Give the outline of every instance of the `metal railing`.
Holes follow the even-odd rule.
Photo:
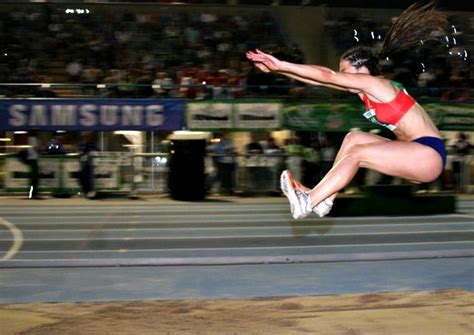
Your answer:
[[[306,172],[304,166],[305,162],[303,156],[278,154],[236,154],[234,155],[208,155],[205,160],[205,171],[208,194],[246,194],[255,195],[280,193],[279,176],[284,169],[291,169],[300,181]],[[168,195],[169,154],[160,152],[136,154],[125,152],[99,152],[94,155],[94,191],[106,194],[121,194],[126,196],[151,195]],[[39,158],[40,174],[40,192],[54,195],[74,195],[81,194],[80,174],[82,169],[79,154],[64,156],[43,156]],[[20,161],[16,154],[0,154],[0,193],[5,194],[26,194],[29,186],[29,167]],[[459,176],[454,176],[451,167],[453,156],[449,156],[447,168],[444,175],[430,186],[432,191],[454,191],[456,179],[460,182],[458,191],[469,193],[474,192],[474,155],[467,155],[463,159]],[[371,171],[358,186],[373,185],[381,182],[381,176]],[[401,182],[393,179],[394,184]]]
[[[157,84],[111,83],[0,83],[0,97],[15,98],[52,98],[56,97],[67,98],[169,98],[204,99],[227,99],[250,98],[296,98],[300,99],[322,97],[335,97],[333,98],[352,96],[347,93],[319,86],[299,85],[295,83],[284,85],[278,84],[256,85],[231,85],[227,84],[213,85],[204,83],[187,85],[173,84],[162,85]],[[418,87],[408,87],[409,92],[414,96],[438,99],[442,97],[444,92],[453,92],[453,87],[432,87],[428,88]],[[457,89],[464,103],[471,101],[474,94],[474,88]],[[454,91],[453,101],[457,101],[457,96]],[[195,93],[189,95],[190,91]]]

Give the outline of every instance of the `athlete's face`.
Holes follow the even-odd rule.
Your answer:
[[[358,74],[361,73],[369,74],[369,73],[368,69],[364,66],[363,66],[358,69],[354,66],[347,60],[341,60],[339,64],[339,72],[344,73]],[[348,89],[349,92],[357,94],[361,92],[358,90],[352,89]]]
[[[370,74],[367,68],[364,66],[357,68],[351,64],[348,60],[341,60],[339,64],[339,71],[345,73],[361,73]]]

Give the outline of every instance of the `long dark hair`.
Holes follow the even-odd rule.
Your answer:
[[[379,50],[375,50],[369,47],[356,47],[347,51],[341,56],[341,60],[347,60],[358,69],[363,66],[367,67],[371,74],[378,75],[380,71],[378,64],[380,59],[388,57],[397,52],[403,51],[420,45],[421,41],[436,40],[439,34],[445,34],[448,26],[447,13],[441,11],[435,8],[434,2],[424,4],[418,2],[413,4],[403,11],[388,31]]]

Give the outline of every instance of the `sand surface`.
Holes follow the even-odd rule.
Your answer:
[[[242,299],[159,301],[145,301],[25,304],[0,305],[0,334],[183,334],[284,334],[365,335],[369,334],[380,335],[384,334],[470,335],[474,335],[474,293],[462,290],[445,290],[433,292],[408,292],[322,296]]]

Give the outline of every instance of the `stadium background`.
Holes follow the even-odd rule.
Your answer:
[[[92,133],[101,151],[133,155],[132,172],[128,172],[128,184],[160,179],[158,170],[166,153],[170,134],[177,129],[208,130],[210,143],[219,143],[224,136],[232,142],[232,155],[242,155],[237,163],[244,168],[255,143],[266,149],[268,139],[273,138],[286,155],[300,156],[295,164],[303,165],[308,151],[316,143],[337,146],[346,131],[355,128],[370,130],[369,126],[359,119],[360,103],[352,96],[334,91],[302,85],[276,76],[259,73],[245,60],[245,51],[258,47],[291,61],[323,64],[335,69],[342,51],[358,44],[375,45],[380,42],[392,21],[412,1],[388,2],[381,9],[376,2],[364,2],[364,7],[356,7],[349,1],[230,1],[82,2],[8,2],[0,4],[2,53],[0,59],[0,93],[2,97],[2,123],[0,149],[3,159],[19,151],[27,144],[28,130],[38,130],[42,149],[46,153],[51,144],[59,143],[66,154],[74,155],[83,139]],[[426,43],[417,50],[401,53],[382,63],[384,70],[395,80],[402,82],[427,109],[441,128],[448,144],[454,140],[458,130],[472,135],[474,123],[471,94],[473,77],[471,52],[474,41],[472,7],[440,0],[437,5],[449,11],[451,27],[448,36],[439,36],[439,42]],[[121,105],[121,100],[139,108],[154,101],[160,104],[176,102],[183,115],[181,119],[167,128],[145,123],[146,115],[133,114],[126,124],[118,122],[92,127],[64,118],[63,126],[34,119],[34,107],[24,113],[23,123],[8,125],[9,107],[18,103],[42,106],[48,118],[53,114],[54,106],[90,104],[92,98],[97,105]],[[274,162],[266,163],[276,173],[279,167]],[[468,184],[472,173],[470,164],[467,170]],[[152,186],[152,190],[163,191],[163,187]],[[447,183],[452,183],[452,177],[446,175]],[[5,167],[2,182],[5,189]]]

